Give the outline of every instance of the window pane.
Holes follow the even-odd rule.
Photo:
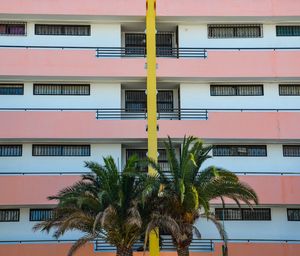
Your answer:
[[[270,221],[271,219],[271,209],[269,208],[245,209],[247,208],[240,209],[238,208],[224,208],[226,209],[220,208],[216,208],[215,211],[216,218],[220,220],[235,220],[256,221]]]
[[[213,149],[213,156],[243,156],[260,157],[267,156],[267,149],[265,145],[215,145]]]
[[[90,85],[81,85],[77,84],[71,85],[48,84],[34,84],[34,95],[90,95]]]
[[[295,26],[276,26],[276,35],[279,36],[300,36],[300,28],[299,24],[298,26],[293,25]]]
[[[15,156],[13,157],[22,156],[22,145],[0,145],[0,157],[8,157]]]
[[[210,88],[211,96],[262,96],[263,94],[263,85],[211,85]]]
[[[90,145],[33,145],[33,156],[90,156]]]
[[[26,35],[26,23],[13,22],[13,21],[11,22],[0,22],[0,35]]]
[[[24,85],[22,84],[0,84],[0,95],[23,95],[24,93]]]
[[[53,210],[51,209],[30,209],[30,221],[43,221],[50,220],[52,218],[53,214]]]
[[[57,35],[76,36],[89,36],[90,34],[90,25],[63,25],[45,24],[36,24],[35,27],[35,34],[38,35]]]
[[[300,157],[300,145],[283,145],[283,156],[286,157]]]
[[[208,38],[253,38],[262,37],[262,25],[260,24],[220,24],[218,25],[208,25]]]
[[[284,96],[300,96],[300,85],[279,85],[279,95]]]
[[[18,222],[19,220],[20,210],[18,209],[2,209],[4,210],[0,210],[0,222]]]
[[[300,209],[287,209],[287,213],[288,221],[300,221]]]

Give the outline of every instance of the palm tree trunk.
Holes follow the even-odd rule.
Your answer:
[[[116,256],[132,256],[133,254],[132,248],[130,247],[131,248],[123,247],[117,247],[117,249]]]
[[[178,256],[189,256],[189,246],[183,247],[178,247],[177,245],[177,252]]]

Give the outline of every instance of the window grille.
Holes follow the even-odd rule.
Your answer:
[[[300,221],[300,209],[287,209],[287,215],[288,221]]]
[[[146,53],[146,34],[142,33],[126,33],[125,36],[125,53],[129,55],[132,54],[145,55]],[[175,34],[172,32],[157,32],[156,36],[157,56],[171,56],[173,53],[173,49]]]
[[[78,84],[70,84],[66,85],[60,84],[34,84],[33,93],[35,95],[68,95],[72,96],[77,95],[90,95],[90,85],[84,84],[86,85]]]
[[[90,145],[33,145],[33,150],[32,155],[35,156],[90,156]]]
[[[35,34],[38,35],[54,35],[73,36],[90,36],[91,34],[91,26],[89,25],[64,25],[58,24],[60,25],[54,24],[36,24],[35,27]]]
[[[22,36],[26,35],[26,23],[20,22],[14,22],[4,21],[6,22],[0,21],[0,35],[11,36]]]
[[[161,170],[167,172],[170,170],[168,162],[167,157],[166,151],[163,149],[159,149],[158,152],[158,165],[159,163]],[[146,158],[147,156],[147,149],[126,149],[126,160],[128,160],[131,156],[136,155],[141,159]]]
[[[265,145],[215,145],[213,149],[213,156],[242,156],[259,157],[263,157],[267,156],[267,149]]]
[[[211,84],[210,89],[211,96],[262,96],[264,95],[263,90],[263,85],[212,85]]]
[[[263,26],[260,24],[219,24],[215,25],[208,25],[208,38],[255,38],[262,37],[262,32]]]
[[[0,145],[0,157],[15,157],[22,156],[22,145]]]
[[[147,96],[145,92],[140,90],[132,91],[127,90],[126,92],[125,90],[125,107],[127,111],[144,112],[147,107]],[[173,102],[173,91],[171,90],[159,90],[157,94],[157,110],[161,112],[172,112],[173,110],[174,103]]]
[[[286,85],[283,84],[279,85],[279,95],[282,96],[300,96],[300,84],[292,84]]]
[[[51,209],[30,209],[30,221],[43,221],[50,220],[52,218],[53,214],[53,210]]]
[[[276,26],[276,36],[300,36],[300,25],[294,25],[292,26]]]
[[[216,208],[215,211],[215,215],[217,219],[222,220],[234,220],[255,221],[270,221],[271,219],[271,209],[269,208],[260,208],[252,209],[224,208],[226,209],[220,208]]]
[[[0,95],[23,95],[24,93],[24,85],[22,84],[0,84]]]
[[[286,157],[300,157],[300,145],[283,145],[283,156]]]
[[[19,221],[20,211],[19,209],[1,209],[0,212],[0,222],[17,222]]]

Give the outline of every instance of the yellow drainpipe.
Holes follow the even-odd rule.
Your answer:
[[[146,0],[146,35],[147,65],[147,117],[148,139],[148,157],[152,158],[153,160],[157,161],[158,156],[157,143],[157,100],[156,96],[157,92],[156,85],[156,28],[155,24],[156,10],[156,0]],[[159,242],[158,229],[151,231],[149,243],[150,256],[159,256]],[[150,167],[148,171],[150,175],[155,175],[155,170]]]

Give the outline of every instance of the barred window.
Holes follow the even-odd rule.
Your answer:
[[[50,220],[52,218],[53,214],[53,210],[51,209],[30,209],[30,221],[43,221]]]
[[[262,37],[263,33],[263,26],[260,24],[218,24],[214,25],[208,25],[208,38],[255,38]]]
[[[276,36],[300,36],[300,25],[293,25],[291,26],[276,26]]]
[[[283,156],[286,157],[300,157],[300,145],[283,145]]]
[[[68,85],[60,84],[34,84],[33,90],[33,94],[36,95],[68,95],[72,96],[77,95],[90,95],[90,85],[88,84],[66,84]]]
[[[287,215],[288,221],[300,221],[300,209],[287,209]]]
[[[213,156],[242,156],[259,157],[263,157],[267,156],[267,149],[265,145],[215,145],[213,149]]]
[[[269,208],[260,208],[252,209],[224,208],[226,209],[220,208],[216,208],[215,211],[215,215],[217,219],[222,220],[235,220],[256,221],[270,221],[271,219],[271,209]]]
[[[140,111],[138,112],[144,111],[147,107],[147,96],[145,92],[145,91],[138,90],[134,91],[128,90],[126,91],[125,92],[125,107],[127,111]],[[173,91],[171,90],[159,90],[157,94],[157,110],[163,112],[169,112],[173,111]]]
[[[54,24],[35,24],[35,34],[38,35],[54,35],[73,36],[90,36],[91,34],[91,26],[89,25],[64,25],[58,24],[60,25]]]
[[[282,96],[300,96],[300,84],[280,84],[279,87],[279,95]]]
[[[0,212],[0,222],[17,222],[19,221],[20,211],[19,209],[1,209]]]
[[[22,145],[0,145],[0,157],[15,157],[22,156]]]
[[[164,171],[166,172],[170,170],[167,158],[166,150],[162,149],[159,149],[158,152],[158,163],[163,171]],[[147,156],[147,149],[126,149],[126,160],[130,158],[131,156],[136,155],[141,159],[146,158]]]
[[[211,96],[263,96],[264,94],[263,89],[263,85],[211,85],[210,88],[210,92]]]
[[[0,95],[23,95],[24,93],[24,85],[22,84],[0,84]]]
[[[5,35],[5,36],[9,35],[14,36],[19,36],[26,35],[26,23],[20,22],[14,22],[4,21],[6,22],[0,21],[0,35]]]
[[[90,156],[90,145],[33,145],[32,155],[35,156]]]
[[[142,54],[142,55],[146,54],[146,34],[142,33],[126,33],[125,36],[125,53],[129,55],[138,55]],[[156,35],[157,56],[172,56],[173,54],[173,46],[175,39],[175,33],[171,32],[158,32]]]

